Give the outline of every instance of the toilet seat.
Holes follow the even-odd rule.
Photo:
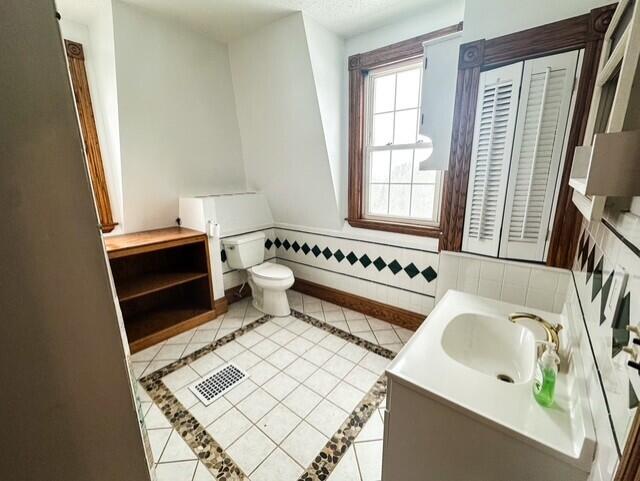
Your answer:
[[[261,280],[270,281],[281,281],[286,280],[293,276],[292,270],[288,267],[283,265],[270,262],[265,262],[250,269],[254,277]]]

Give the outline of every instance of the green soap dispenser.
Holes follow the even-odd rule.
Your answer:
[[[544,341],[539,342],[545,345],[545,349],[537,363],[535,376],[533,384],[533,393],[534,397],[539,404],[545,407],[551,406],[554,401],[555,387],[558,370],[558,365],[560,361],[559,357],[555,350],[556,346],[552,342]]]

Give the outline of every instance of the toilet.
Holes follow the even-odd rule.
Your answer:
[[[271,262],[264,262],[264,248],[265,236],[263,232],[258,232],[224,239],[222,243],[225,250],[229,267],[246,270],[248,281],[252,294],[252,303],[255,308],[266,314],[280,317],[290,315],[290,309],[286,292],[294,283],[293,273],[289,267]]]

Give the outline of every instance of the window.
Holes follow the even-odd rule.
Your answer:
[[[368,52],[351,56],[349,60],[349,174],[348,221],[350,226],[438,238],[441,234],[440,221],[446,214],[440,202],[444,175],[443,171],[434,169],[447,168],[449,153],[448,143],[432,143],[430,139],[419,134],[419,130],[428,124],[422,125],[421,104],[428,101],[431,106],[431,98],[423,99],[421,90],[424,81],[428,82],[431,70],[427,71],[427,78],[423,80],[424,66],[423,61],[424,43],[440,42],[444,38],[462,30],[462,23]],[[420,170],[420,164],[428,158],[428,170]],[[457,72],[457,62],[451,68],[454,76]],[[434,157],[445,162],[433,163]],[[431,155],[435,146],[438,155]]]
[[[427,159],[433,150],[430,140],[418,134],[423,62],[419,59],[389,68],[385,67],[370,71],[367,77],[365,91],[367,99],[365,106],[366,138],[364,152],[365,162],[365,218],[408,222],[437,224],[438,220],[441,179],[441,171],[424,171],[419,169],[420,161]]]

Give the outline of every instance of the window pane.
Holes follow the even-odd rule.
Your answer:
[[[388,184],[369,184],[369,213],[377,215],[387,215],[388,211]]]
[[[390,151],[376,151],[371,154],[370,182],[385,183],[389,182],[389,171]]]
[[[418,107],[419,100],[421,69],[419,68],[397,73],[396,105],[396,109],[402,109]]]
[[[434,193],[435,189],[434,185],[414,185],[413,188],[411,206],[411,216],[427,219],[434,219]]]
[[[410,213],[410,205],[411,185],[392,185],[390,186],[389,201],[389,215],[400,216],[408,216]]]
[[[393,121],[394,113],[387,113],[385,114],[378,114],[374,115],[373,126],[373,144],[377,146],[390,144],[393,140]]]
[[[391,182],[405,182],[410,183],[411,179],[413,154],[413,150],[397,150],[392,152],[391,171]]]
[[[417,109],[413,109],[405,111],[396,112],[395,123],[395,127],[394,144],[404,144],[416,142],[417,118]]]
[[[429,158],[433,150],[434,149],[430,148],[426,149],[415,149],[415,158],[413,178],[413,183],[434,183],[436,180],[437,171],[429,170],[419,170],[419,166],[421,161]]]
[[[375,78],[374,83],[374,113],[394,111],[395,80],[396,76],[394,74]]]

